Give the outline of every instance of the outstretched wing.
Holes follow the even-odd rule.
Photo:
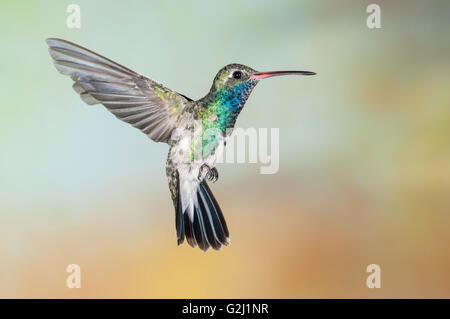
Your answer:
[[[47,39],[50,54],[58,71],[62,74],[70,76],[74,82],[73,88],[87,104],[102,104],[118,118],[132,125],[148,135],[152,140],[160,142],[167,142],[180,117],[185,106],[190,99],[165,87],[161,84],[89,50],[70,42],[60,39]]]

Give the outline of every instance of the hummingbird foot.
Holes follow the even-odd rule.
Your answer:
[[[207,171],[205,176],[206,178],[214,183],[218,180],[219,176],[218,171],[215,167],[211,168],[206,164],[203,164],[200,168],[198,176],[198,178],[201,182],[205,168]]]
[[[208,177],[208,179],[214,183],[218,180],[219,176],[218,170],[215,167],[211,169],[211,172],[213,176],[211,177],[213,178]]]

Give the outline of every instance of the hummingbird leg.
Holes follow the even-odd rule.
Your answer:
[[[200,180],[202,180],[203,174],[204,172],[202,171],[206,168],[207,172],[205,177],[209,180],[213,182],[215,182],[217,181],[219,176],[218,171],[214,166],[214,168],[210,168],[207,164],[203,164],[200,168],[198,176],[199,181]]]

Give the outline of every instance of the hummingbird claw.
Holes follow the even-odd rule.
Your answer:
[[[216,168],[212,168],[211,171],[210,170],[212,176],[208,177],[210,178],[208,179],[214,183],[217,181],[219,176],[218,171]]]
[[[213,182],[214,183],[217,181],[219,176],[218,171],[214,166],[214,168],[210,168],[208,165],[204,164],[200,167],[198,178],[201,182],[204,179],[203,174],[203,170],[206,169],[207,171],[206,175],[205,176],[208,180]]]

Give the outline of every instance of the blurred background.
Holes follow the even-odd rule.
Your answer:
[[[7,298],[343,298],[450,297],[450,95],[449,1],[375,1],[381,8],[381,30],[366,27],[368,1],[191,1],[184,3],[180,1],[0,1],[0,85],[2,93],[0,127],[0,297]],[[44,39],[56,36],[78,43],[195,99],[205,96],[218,69],[231,62],[243,63],[258,70],[297,69],[318,72],[316,77],[283,77],[263,81],[257,86],[238,120],[237,127],[280,128],[280,171],[273,175],[260,175],[258,164],[220,164],[220,181],[211,187],[227,218],[232,244],[218,252],[176,245],[174,214],[164,169],[168,146],[150,141],[143,133],[116,119],[101,106],[86,106],[72,89],[72,80],[57,73],[52,64]],[[366,266],[373,263],[381,266],[381,290],[366,287]],[[70,264],[81,265],[81,289],[66,288],[66,267]],[[66,24],[68,4],[75,3],[81,7],[81,29],[69,29]]]

